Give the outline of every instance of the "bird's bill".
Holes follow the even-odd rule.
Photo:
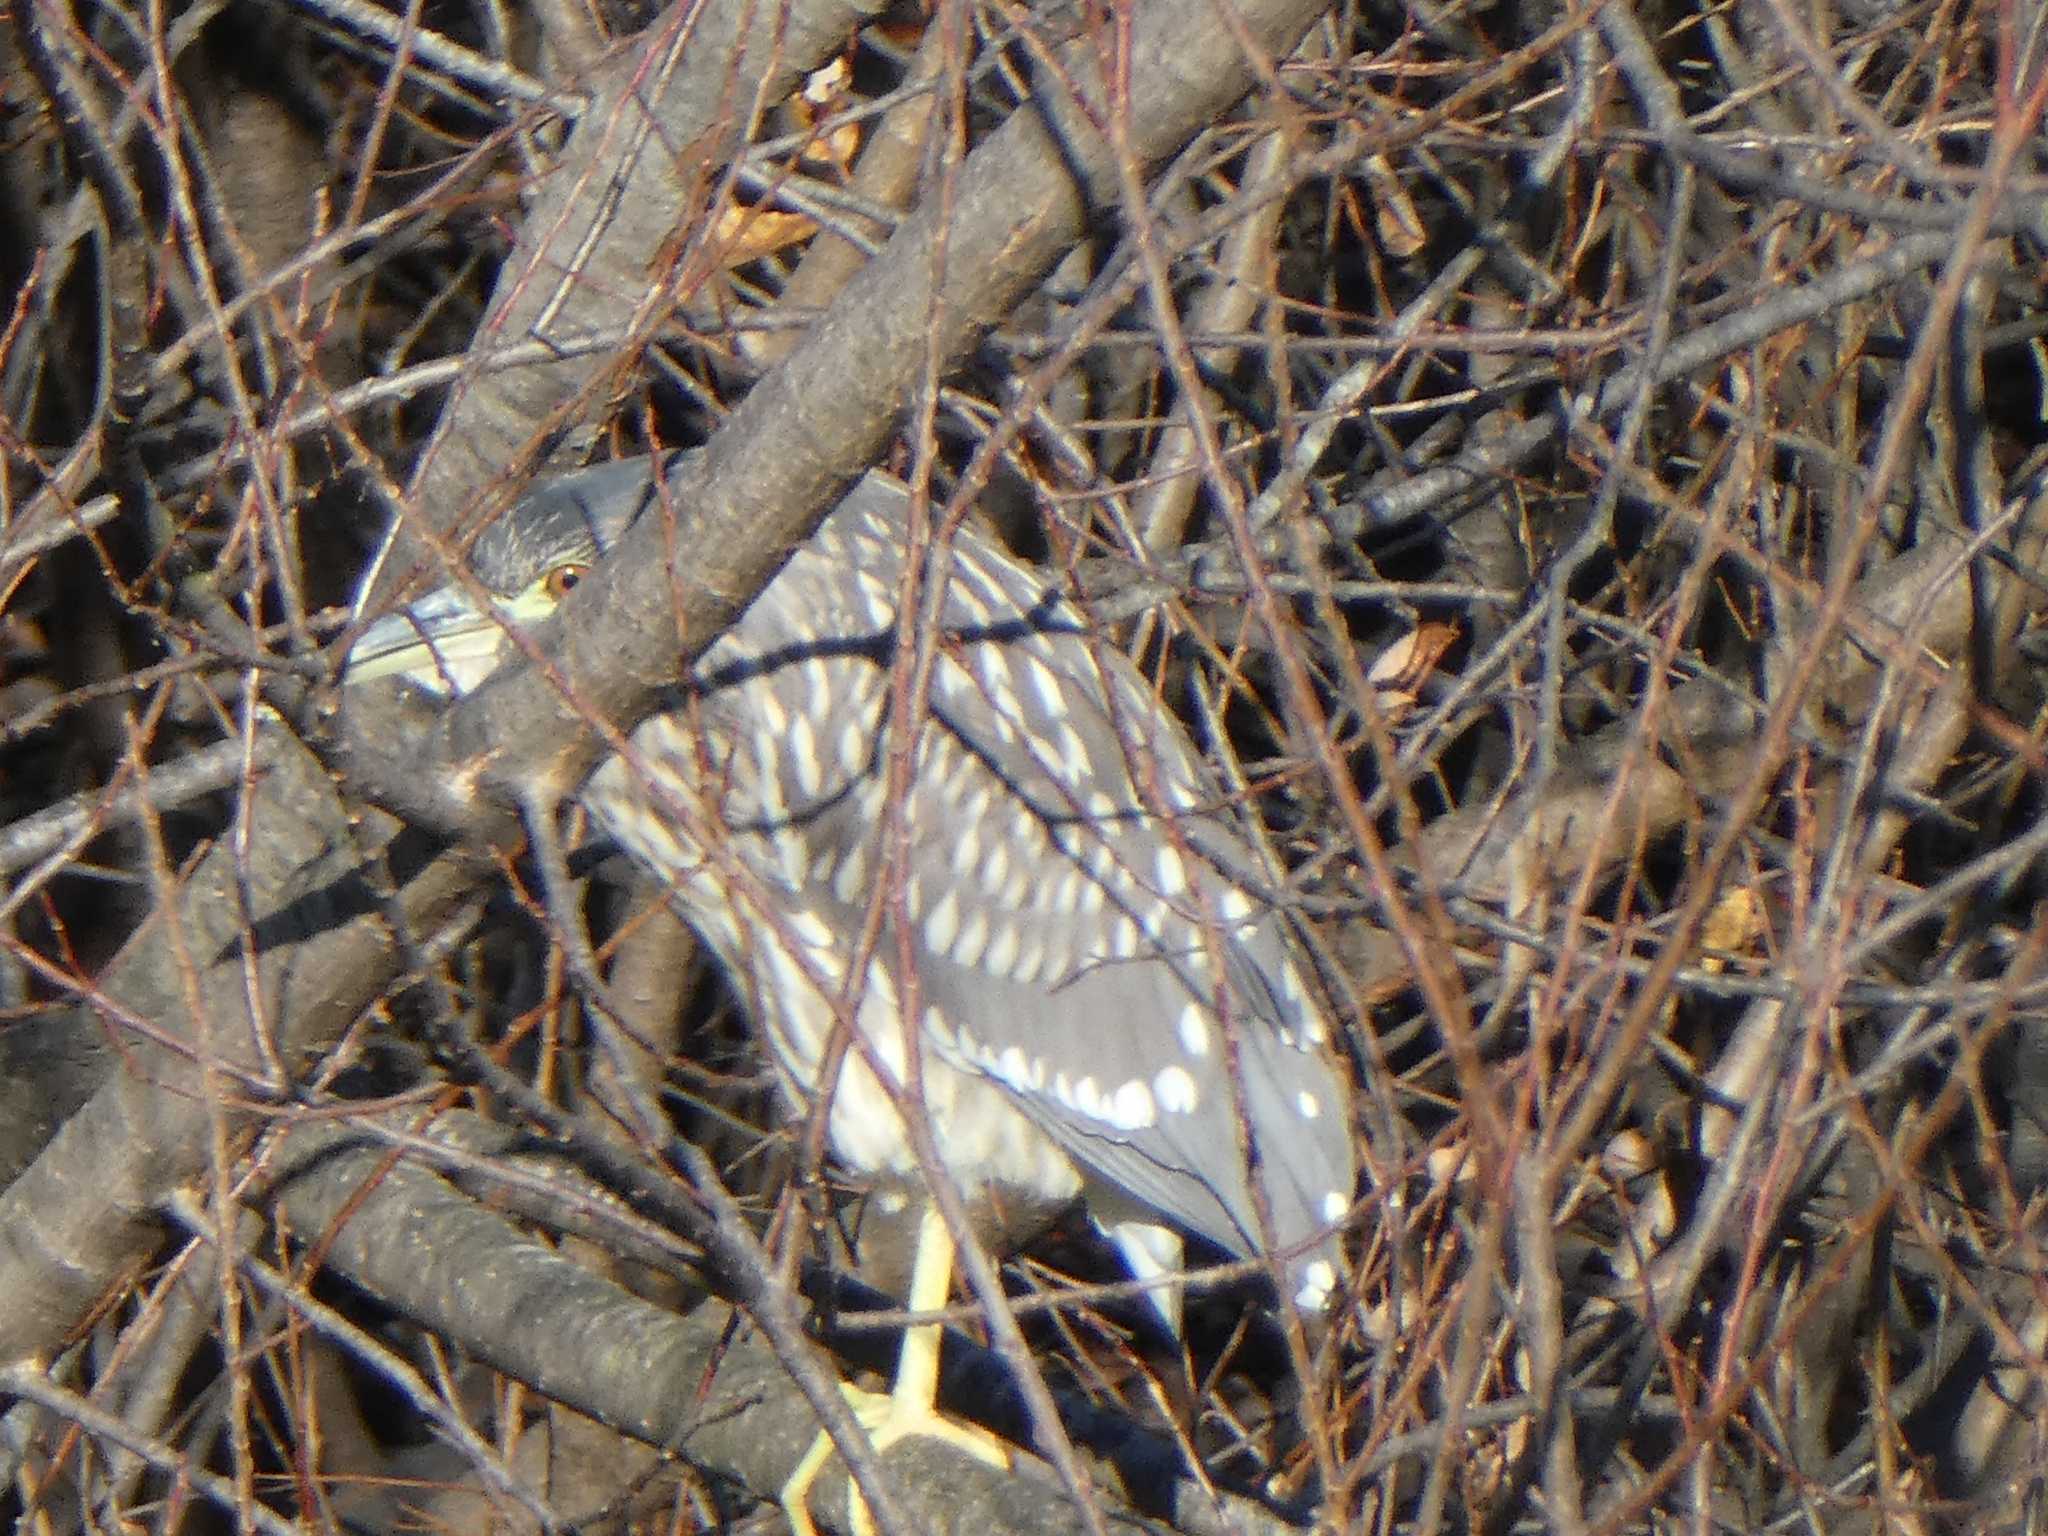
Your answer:
[[[476,687],[496,665],[505,641],[505,618],[477,607],[460,590],[440,589],[370,625],[350,650],[342,680],[349,685],[395,676],[436,693],[460,695]]]

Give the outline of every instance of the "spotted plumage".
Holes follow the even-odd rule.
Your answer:
[[[902,485],[874,474],[861,481],[696,669],[678,707],[635,730],[631,755],[602,764],[582,793],[597,821],[659,877],[738,983],[794,1109],[811,1108],[835,1024],[858,1031],[826,1110],[832,1148],[856,1170],[911,1176],[919,1171],[890,1083],[907,1081],[907,1050],[918,1050],[925,1108],[945,1169],[968,1190],[1051,1206],[1079,1195],[1145,1278],[1177,1265],[1179,1227],[1245,1255],[1276,1246],[1303,1301],[1316,1302],[1333,1282],[1331,1227],[1348,1206],[1355,1176],[1345,1092],[1285,921],[1246,893],[1255,862],[1186,736],[1123,655],[1086,626],[1054,586],[968,526],[928,576],[944,582],[921,725],[913,742],[890,742],[887,727],[911,500]],[[659,495],[649,464],[638,460],[584,472],[538,491],[477,541],[472,565],[510,613],[556,564],[595,560]],[[909,850],[900,872],[907,945],[886,925],[869,955],[857,946],[884,871],[891,754],[908,752],[912,767],[900,814]],[[457,689],[478,676],[476,661],[424,668]],[[1256,1167],[1271,1225],[1263,1230],[1247,1169]]]

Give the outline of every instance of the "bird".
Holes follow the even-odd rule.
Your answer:
[[[1339,1228],[1353,1202],[1356,1168],[1345,1075],[1299,939],[1237,818],[1243,812],[1135,664],[1069,598],[1055,576],[1026,564],[971,518],[926,545],[936,620],[913,741],[891,740],[892,671],[918,633],[901,615],[915,501],[907,485],[877,470],[859,479],[675,691],[582,785],[578,797],[602,830],[651,874],[722,964],[754,1025],[790,1113],[823,1113],[831,1153],[851,1173],[914,1189],[926,1178],[906,1118],[922,1112],[941,1167],[971,1207],[1055,1211],[1080,1201],[1147,1291],[1163,1327],[1178,1332],[1185,1233],[1242,1257],[1267,1257],[1296,1304],[1319,1312],[1338,1287]],[[539,485],[479,533],[466,557],[476,585],[450,584],[367,624],[346,655],[346,684],[393,676],[444,697],[467,693],[516,650],[508,631],[545,624],[560,601],[644,516],[675,516],[677,559],[689,550],[685,454],[610,461]],[[938,1330],[910,1329],[890,1398],[862,1411],[879,1445],[913,1433],[952,1433],[932,1407]],[[919,1225],[910,1311],[944,1307],[954,1258],[951,1230],[929,1205]],[[902,902],[876,942],[861,942],[871,906],[893,890]],[[808,1529],[807,1480],[782,1492],[793,1523]],[[907,788],[892,808],[891,766],[908,754]],[[857,1036],[825,1082],[837,1030]],[[914,1051],[922,1105],[906,1100]]]

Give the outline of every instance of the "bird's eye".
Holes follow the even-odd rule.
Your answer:
[[[543,579],[544,590],[550,598],[558,601],[575,588],[589,572],[589,565],[577,563],[569,563],[550,569]]]

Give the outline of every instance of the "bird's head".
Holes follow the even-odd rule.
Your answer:
[[[350,649],[343,679],[349,685],[392,676],[441,696],[459,696],[476,688],[512,651],[512,630],[530,630],[552,618],[562,600],[588,575],[656,496],[657,484],[649,459],[618,461],[573,474],[533,491],[488,525],[475,539],[466,562],[477,586],[458,582],[438,588],[371,624]]]

